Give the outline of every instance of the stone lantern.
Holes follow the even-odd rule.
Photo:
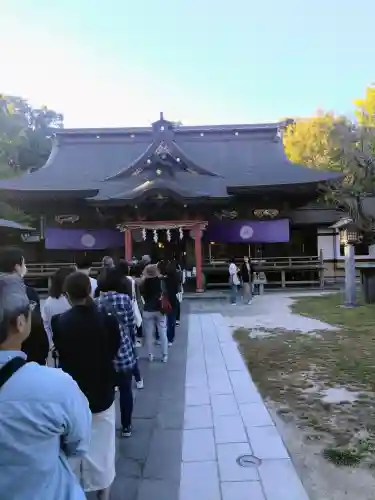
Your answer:
[[[342,218],[330,227],[339,232],[340,238],[340,242],[344,245],[345,253],[345,307],[356,307],[356,271],[355,250],[354,245],[361,241],[361,236],[357,226],[356,226],[351,218]]]
[[[362,236],[358,230],[357,226],[353,223],[349,222],[339,229],[340,241],[341,244],[346,245],[354,245],[358,243],[362,240]],[[332,226],[333,227],[336,225]]]

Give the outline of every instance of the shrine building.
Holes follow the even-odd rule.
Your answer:
[[[178,126],[161,116],[151,127],[92,129],[55,129],[51,155],[44,167],[19,177],[0,182],[1,199],[15,204],[35,217],[37,232],[22,235],[31,273],[51,272],[57,265],[68,265],[83,253],[97,264],[105,254],[130,260],[149,254],[155,260],[177,257],[194,280],[194,285],[198,291],[227,282],[227,260],[232,257],[241,259],[248,254],[266,274],[268,283],[282,285],[322,283],[336,272],[333,267],[340,255],[340,244],[331,225],[340,218],[337,210],[316,202],[321,186],[337,177],[335,173],[312,169],[290,163],[285,156],[281,135],[285,123],[211,126]]]

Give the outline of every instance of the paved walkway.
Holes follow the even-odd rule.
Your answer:
[[[218,313],[191,315],[189,324],[187,365],[186,372],[186,392],[180,493],[179,500],[195,500],[200,497],[209,500],[309,500],[295,471],[287,451],[269,414],[255,386],[250,377],[240,354],[223,317]],[[253,455],[260,461],[260,465],[243,467],[238,464],[239,456],[248,456],[247,465]]]
[[[145,390],[137,391],[133,418],[133,436],[128,439],[119,439],[117,452],[117,475],[112,489],[111,500],[178,500],[180,482],[185,391],[186,356],[188,324],[188,315],[183,315],[181,325],[178,329],[175,345],[170,350],[169,360],[166,365],[157,360],[151,364],[145,359],[140,359],[140,367],[145,383]],[[159,356],[159,348],[155,347],[155,355]]]
[[[145,381],[145,389],[137,393],[134,417],[134,433],[132,438],[118,441],[117,475],[111,496],[112,500],[194,500],[201,498],[205,500],[309,500],[290,460],[288,453],[258,392],[250,377],[225,320],[221,314],[216,312],[185,315],[167,365],[156,362],[151,364],[141,359],[141,368]],[[240,466],[236,460],[245,455],[245,467]],[[259,465],[251,465],[251,455]]]

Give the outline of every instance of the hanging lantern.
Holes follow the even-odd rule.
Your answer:
[[[184,235],[183,230],[180,226],[179,231],[179,236],[180,240],[183,240]]]
[[[170,229],[167,229],[166,232],[167,241],[170,242],[171,240],[171,233]]]
[[[147,232],[145,228],[143,228],[142,231],[142,237],[143,241],[145,241],[147,237]]]
[[[158,241],[158,234],[156,229],[154,229],[153,232],[153,240],[156,244]]]

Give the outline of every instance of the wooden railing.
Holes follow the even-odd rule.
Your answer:
[[[26,283],[35,288],[38,292],[42,294],[46,294],[48,290],[49,286],[49,279],[58,269],[63,268],[72,267],[75,265],[72,263],[61,262],[51,263],[35,263],[27,262],[27,274],[25,279]],[[101,263],[93,263],[91,270],[91,276],[96,277],[101,266]]]
[[[275,285],[284,288],[288,286],[304,285],[311,286],[317,285],[324,288],[324,264],[322,251],[319,256],[299,256],[287,257],[255,258],[251,259],[254,270],[258,273],[265,273],[266,279],[266,286],[270,286]],[[224,260],[206,260],[204,263],[204,270],[206,277],[207,286],[223,286],[228,281],[228,262]],[[223,280],[219,281],[213,279],[214,276],[223,276]],[[243,261],[239,259],[237,263],[239,266]],[[275,272],[280,278],[275,280]]]
[[[60,262],[52,263],[35,263],[27,262],[27,271],[28,269],[27,276],[30,278],[37,278],[46,277],[48,278],[54,274],[58,269],[63,268],[74,267],[74,263],[65,263],[67,262],[59,263]],[[97,274],[101,266],[101,263],[93,263],[92,268],[92,274]]]
[[[257,259],[252,259],[252,264],[256,272],[265,273],[266,279],[266,286],[280,286],[284,288],[288,286],[317,286],[324,287],[324,266],[322,252],[319,256],[276,257]],[[25,280],[43,294],[47,291],[49,278],[60,268],[73,266],[73,263],[27,263],[28,272]],[[220,287],[228,285],[228,262],[224,260],[206,260],[203,264],[203,271],[205,275],[206,283],[207,287]],[[93,263],[92,270],[92,276],[96,276],[101,266],[101,263]],[[243,262],[239,258],[238,265]],[[278,275],[280,279],[274,279]]]

